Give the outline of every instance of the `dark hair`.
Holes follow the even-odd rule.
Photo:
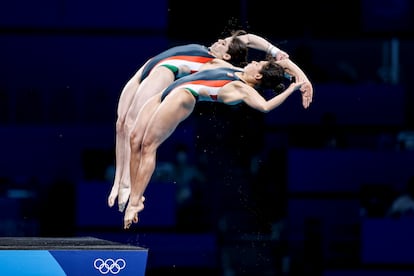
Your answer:
[[[247,33],[243,30],[237,30],[232,33],[232,38],[227,52],[231,57],[230,62],[235,66],[240,67],[244,67],[248,63],[247,59],[248,53],[248,48],[246,44],[241,41],[238,37],[238,36],[246,34]]]
[[[285,78],[285,71],[283,67],[274,61],[275,60],[270,59],[262,68],[260,71],[261,75],[262,73],[262,78],[259,85],[261,89],[271,89],[277,91],[275,92],[279,92],[285,89],[285,84],[284,86]]]

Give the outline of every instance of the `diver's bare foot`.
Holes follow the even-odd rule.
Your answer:
[[[120,187],[118,193],[118,210],[121,212],[123,212],[125,208],[129,198],[131,189],[128,185],[128,187],[124,186],[125,187]]]
[[[124,219],[124,229],[129,229],[132,224],[133,223],[137,223],[138,221],[138,212],[142,211],[144,209],[144,205],[143,202],[145,201],[145,197],[142,197],[140,201],[138,206],[131,206],[133,205],[129,204],[125,212]]]
[[[112,188],[109,196],[108,197],[108,205],[109,207],[113,207],[115,203],[116,198],[118,197],[119,183],[114,183],[113,187]]]

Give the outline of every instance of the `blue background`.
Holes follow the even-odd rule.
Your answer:
[[[90,235],[149,248],[147,274],[192,273],[251,275],[303,275],[310,273],[325,275],[370,275],[382,270],[398,275],[414,270],[410,236],[400,232],[413,222],[385,219],[385,211],[395,197],[404,191],[407,181],[413,174],[414,149],[404,146],[398,135],[414,129],[414,93],[410,83],[413,73],[413,3],[407,0],[315,1],[300,3],[240,0],[203,2],[163,0],[145,1],[80,1],[76,0],[42,1],[19,0],[0,2],[0,212],[0,236],[77,236]],[[111,187],[111,169],[114,164],[115,126],[117,102],[123,85],[148,58],[174,45],[190,43],[210,44],[233,28],[241,28],[264,37],[291,55],[314,83],[314,101],[308,110],[301,108],[299,95],[292,95],[282,106],[268,114],[260,114],[243,106],[233,108],[200,104],[195,111],[159,149],[159,163],[174,162],[176,145],[187,144],[192,165],[197,165],[207,177],[207,184],[195,184],[197,192],[184,220],[180,218],[175,200],[176,186],[173,181],[153,181],[148,190],[148,202],[140,223],[128,231],[122,229],[122,214],[106,206],[106,199]]]

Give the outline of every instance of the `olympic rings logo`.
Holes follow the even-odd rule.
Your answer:
[[[111,274],[118,274],[121,270],[125,268],[126,264],[125,260],[120,258],[114,261],[114,260],[110,258],[105,260],[104,260],[100,258],[96,258],[94,262],[94,268],[98,270],[102,274],[107,274],[111,271]]]

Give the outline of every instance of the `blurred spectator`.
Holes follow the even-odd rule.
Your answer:
[[[407,182],[405,191],[394,200],[387,214],[389,216],[398,218],[401,217],[410,216],[414,216],[414,175],[412,176],[411,176]]]
[[[412,130],[403,130],[398,133],[397,136],[398,149],[401,150],[414,150],[414,131]]]
[[[197,162],[190,161],[190,154],[186,145],[180,143],[176,145],[175,152],[175,160],[172,162],[159,162],[157,165],[152,180],[160,182],[172,182],[176,187],[177,219],[178,227],[188,230],[190,229],[195,230],[192,227],[206,225],[200,219],[208,215],[204,214],[207,204],[205,197],[206,192],[204,185],[207,181],[207,178],[202,170],[197,166]]]
[[[203,222],[198,223],[197,219],[204,216],[203,207],[205,203],[203,199],[204,192],[203,192],[206,181],[206,177],[203,173],[193,162],[189,162],[189,153],[187,147],[180,143],[176,148],[175,161],[173,165],[173,180],[176,185],[176,199],[178,212],[177,217],[179,226],[184,226],[187,230],[187,226],[203,225]]]

